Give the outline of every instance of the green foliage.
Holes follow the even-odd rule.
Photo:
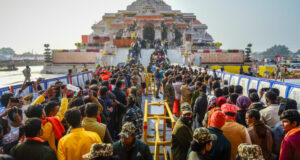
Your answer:
[[[43,50],[45,50],[44,54],[45,60],[45,62],[51,62],[52,61],[52,57],[50,49],[51,50],[50,48],[49,50],[50,45],[48,44],[44,44],[45,49]]]
[[[6,49],[5,47],[0,49],[0,54],[9,55],[15,55],[15,51],[11,48],[7,47]]]
[[[251,62],[250,57],[251,52],[252,54],[251,46],[252,48],[252,44],[250,42],[245,49],[246,57],[245,62]]]
[[[269,58],[273,58],[278,55],[282,56],[286,56],[287,57],[292,56],[292,52],[284,45],[275,45],[273,46],[262,53],[265,56],[263,57]]]

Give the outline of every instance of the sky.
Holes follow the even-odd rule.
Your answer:
[[[75,43],[81,41],[81,35],[86,35],[92,32],[91,26],[95,23],[100,21],[105,13],[113,13],[119,10],[125,10],[127,5],[131,4],[134,0],[0,0],[0,48],[5,47],[12,47],[18,55],[28,51],[40,54],[43,54],[43,44],[49,43],[51,49],[75,49]],[[244,49],[248,43],[253,43],[253,52],[258,52],[263,51],[276,44],[286,45],[290,50],[294,52],[300,49],[300,0],[165,0],[166,3],[172,6],[172,9],[195,14],[200,21],[208,26],[208,31],[213,37],[215,41],[223,44],[222,49]]]

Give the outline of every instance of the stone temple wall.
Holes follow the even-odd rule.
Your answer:
[[[53,60],[53,64],[84,64],[82,63],[91,64],[95,64],[96,60],[96,55],[101,53],[93,52],[62,52],[60,53],[53,53],[52,56]]]

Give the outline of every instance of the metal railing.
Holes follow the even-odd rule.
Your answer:
[[[166,146],[171,146],[171,141],[166,141],[166,134],[167,120],[171,121],[172,128],[172,132],[175,125],[175,120],[168,104],[167,101],[158,102],[152,103],[148,103],[147,99],[145,102],[144,114],[144,118],[143,125],[144,126],[143,133],[143,141],[149,145],[150,146],[155,146],[154,153],[154,160],[158,160],[160,155],[164,155],[164,159],[168,160],[167,159],[167,153]],[[164,107],[164,112],[160,114],[149,114],[148,112],[148,108],[149,110],[150,106],[160,107]],[[153,135],[148,134],[148,120],[150,119],[154,119],[155,121],[155,134]],[[164,134],[160,135],[159,126],[161,119],[163,122],[163,133]],[[163,147],[163,152],[160,152],[160,147]],[[155,141],[151,141],[147,139],[152,139]],[[171,155],[171,160],[172,160],[172,156]]]

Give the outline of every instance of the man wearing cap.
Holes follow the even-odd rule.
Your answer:
[[[95,143],[91,146],[90,151],[90,152],[82,156],[82,158],[91,160],[98,159],[104,159],[108,160],[109,159],[114,159],[112,158],[113,154],[113,149],[112,144],[108,143],[104,143],[98,144],[100,143]]]
[[[153,160],[153,158],[150,152],[149,146],[145,143],[135,138],[135,132],[136,128],[133,123],[129,122],[127,122],[122,126],[122,130],[119,135],[121,136],[121,140],[118,141],[113,144],[113,154],[117,156],[121,160],[141,160],[139,159],[148,160]]]
[[[138,78],[137,76],[134,76],[130,79],[132,79],[132,87],[135,87],[136,89],[136,98],[137,104],[141,105],[142,101],[142,88],[140,83],[138,83]],[[137,106],[140,107],[142,106]]]
[[[165,100],[167,100],[169,106],[171,111],[173,110],[173,106],[175,99],[175,92],[174,88],[172,84],[173,80],[173,76],[171,75],[168,76],[168,81],[165,86],[165,87],[164,91],[165,90],[164,94]]]
[[[231,147],[231,143],[229,141],[224,135],[221,129],[224,125],[226,120],[225,115],[225,114],[220,111],[216,111],[212,114],[211,119],[211,127],[208,128],[208,129],[211,134],[215,134],[217,136],[217,140],[215,141],[213,141],[213,145],[211,150],[208,153],[208,154],[211,159],[218,160],[220,159],[225,160],[230,160]]]
[[[181,160],[186,159],[188,150],[190,146],[190,142],[192,141],[192,137],[193,133],[191,128],[192,124],[192,111],[191,107],[189,103],[186,102],[181,104],[181,115],[179,119],[177,121],[174,127],[172,134],[171,142],[172,142],[171,148],[173,159],[174,160]]]
[[[208,160],[211,158],[209,158],[207,153],[212,149],[213,144],[212,142],[216,140],[217,140],[217,136],[213,134],[210,133],[207,128],[203,127],[202,127],[195,129],[195,130],[193,134],[193,140],[191,143],[191,151],[188,156],[187,159],[190,160]],[[223,157],[222,158],[223,160]]]
[[[243,143],[238,146],[238,150],[237,159],[243,159],[260,160],[264,160],[264,158],[262,152],[262,151],[259,145],[253,145],[245,143]]]
[[[197,117],[195,121],[197,122],[195,123],[199,125],[196,125],[196,127],[203,126],[202,123],[203,120],[206,112],[207,110],[208,103],[206,93],[206,85],[202,85],[199,90],[200,91],[200,95],[198,97],[195,102],[194,109],[195,114],[196,112],[196,117]]]
[[[226,138],[230,141],[231,145],[231,160],[235,160],[235,157],[237,153],[237,147],[242,143],[246,143],[251,144],[251,140],[247,130],[244,126],[236,122],[235,118],[237,113],[237,108],[235,105],[229,104],[223,104],[221,108],[222,112],[224,113],[226,117],[226,121],[224,126],[221,128]]]

